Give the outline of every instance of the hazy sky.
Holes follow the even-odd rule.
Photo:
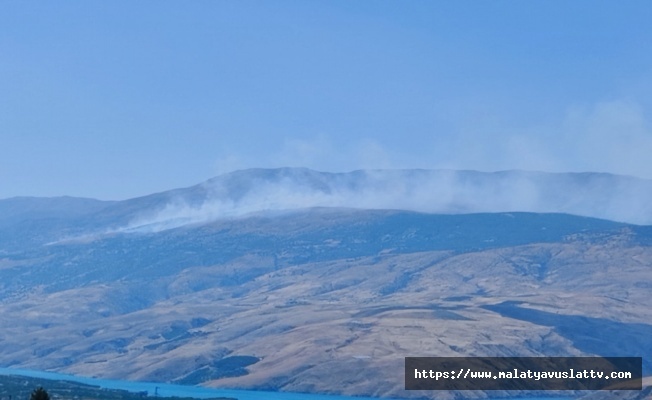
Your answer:
[[[303,166],[326,171],[345,171],[362,168],[451,168],[484,170],[520,169],[554,171],[602,171],[652,178],[652,3],[648,1],[430,1],[42,1],[8,0],[0,2],[0,198],[22,195],[67,195],[119,199],[195,184],[223,172],[250,167]]]

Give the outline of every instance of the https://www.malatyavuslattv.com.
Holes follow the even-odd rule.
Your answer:
[[[483,357],[406,357],[405,382],[407,390],[641,390],[642,382],[642,357]]]
[[[470,368],[464,369],[463,368],[458,371],[452,371],[414,370],[414,375],[415,379],[483,379],[532,379],[536,380],[547,379],[632,379],[633,375],[631,371],[613,371],[609,372],[589,370],[585,370],[577,371],[571,368],[569,371],[535,371],[529,370],[523,371],[516,368],[512,371],[500,371],[496,373],[492,371],[472,371]]]

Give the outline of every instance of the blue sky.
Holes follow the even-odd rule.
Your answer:
[[[230,170],[253,167],[303,166],[326,171],[347,171],[362,168],[444,168],[493,170],[600,171],[652,178],[652,3],[648,1],[293,1],[14,1],[0,2],[0,197],[73,195],[106,199],[121,199],[191,185]]]

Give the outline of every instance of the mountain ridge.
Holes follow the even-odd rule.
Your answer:
[[[0,230],[12,217],[14,222],[42,218],[59,218],[66,214],[79,219],[72,224],[89,227],[94,223],[113,229],[132,229],[146,225],[153,229],[167,229],[187,223],[209,222],[221,218],[236,217],[262,211],[322,207],[337,207],[364,209],[390,209],[442,214],[452,214],[519,211],[523,212],[564,213],[643,225],[652,224],[652,194],[652,180],[602,173],[553,173],[512,170],[493,172],[482,172],[467,170],[433,170],[417,169],[395,170],[359,170],[343,173],[320,172],[304,168],[280,168],[272,169],[257,168],[236,171],[218,176],[192,186],[164,191],[121,201],[105,201],[70,197],[46,198],[15,198],[0,200]],[[35,203],[40,203],[40,212],[33,213]],[[92,215],[92,221],[83,219]]]

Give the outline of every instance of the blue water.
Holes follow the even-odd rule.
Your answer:
[[[207,398],[216,397],[229,397],[241,400],[381,400],[377,398],[295,393],[261,391],[218,389],[201,387],[148,382],[138,382],[118,380],[112,380],[93,378],[49,372],[31,370],[7,368],[0,368],[0,375],[14,375],[48,379],[72,381],[112,389],[120,389],[135,392],[147,391],[150,396],[154,395],[157,387],[158,396],[165,397],[170,397],[174,396],[183,397]],[[547,397],[545,398],[527,398],[519,399],[513,398],[509,400],[570,400],[570,397]],[[384,398],[382,400],[397,400]]]

